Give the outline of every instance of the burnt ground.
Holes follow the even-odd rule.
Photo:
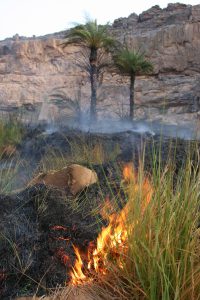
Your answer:
[[[61,191],[41,185],[23,189],[19,192],[15,192],[9,195],[0,195],[0,299],[11,299],[17,295],[27,295],[35,293],[44,294],[50,288],[54,288],[58,285],[64,285],[69,279],[69,272],[75,259],[73,245],[78,246],[83,252],[91,241],[95,241],[102,226],[101,216],[94,212],[104,199],[109,195],[116,198],[121,206],[126,202],[126,196],[120,186],[122,163],[133,161],[136,168],[142,151],[145,147],[144,164],[146,171],[151,172],[153,161],[152,156],[156,156],[155,163],[159,164],[159,157],[162,157],[163,167],[170,156],[173,160],[177,172],[185,162],[188,154],[188,149],[198,144],[194,143],[189,143],[182,140],[175,140],[157,136],[135,134],[131,132],[112,134],[92,134],[66,129],[62,131],[46,135],[43,128],[38,127],[34,129],[27,129],[24,139],[18,147],[18,153],[22,159],[27,159],[34,170],[38,169],[38,165],[41,160],[50,149],[58,153],[62,152],[70,156],[72,150],[70,144],[74,141],[93,145],[101,143],[107,152],[112,151],[115,145],[119,144],[119,151],[113,159],[100,165],[94,163],[92,167],[98,173],[99,183],[88,188],[75,198],[67,191]]]
[[[0,282],[1,290],[1,299],[8,299],[18,294],[30,294],[35,292],[37,288],[44,293],[46,288],[54,287],[58,284],[64,284],[68,279],[67,275],[70,266],[74,259],[73,243],[82,249],[87,246],[88,242],[93,240],[97,237],[98,229],[95,218],[89,215],[73,210],[70,200],[61,192],[53,189],[48,189],[42,185],[27,189],[20,193],[9,197],[1,197],[0,202],[0,228],[1,232],[0,255],[0,270],[3,275]],[[64,256],[68,255],[70,261]]]
[[[119,199],[119,204],[123,207],[122,198],[126,202],[126,197],[122,189],[120,192],[120,185],[116,183],[111,193],[110,188],[103,179],[101,184],[95,184],[81,193],[75,198],[66,191],[61,191],[41,185],[34,186],[26,189],[19,193],[8,196],[0,196],[0,230],[1,234],[0,251],[0,299],[11,299],[17,295],[22,295],[33,294],[36,292],[44,294],[50,288],[54,288],[58,285],[63,285],[70,279],[69,274],[75,259],[73,245],[77,246],[84,253],[91,241],[95,241],[103,225],[107,224],[94,210],[101,206],[104,197],[108,196],[113,197],[113,191]],[[107,167],[103,170],[107,173]]]

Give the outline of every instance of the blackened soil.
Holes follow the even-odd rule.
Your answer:
[[[27,129],[24,140],[18,147],[18,152],[21,158],[30,161],[30,165],[36,169],[39,162],[49,149],[71,155],[71,145],[73,141],[93,145],[101,143],[107,152],[118,143],[120,152],[113,160],[100,165],[92,165],[98,176],[100,182],[88,188],[75,198],[67,191],[61,191],[40,185],[25,189],[20,192],[8,196],[0,195],[0,299],[9,299],[17,295],[28,295],[36,292],[43,293],[49,288],[53,288],[58,285],[64,285],[69,279],[69,273],[75,259],[73,245],[78,246],[83,252],[91,241],[95,241],[103,223],[99,222],[100,216],[94,213],[108,195],[118,200],[119,206],[123,206],[126,201],[126,196],[120,187],[121,177],[121,170],[124,163],[132,161],[137,168],[140,159],[144,157],[144,166],[146,171],[151,173],[154,165],[164,167],[168,160],[172,160],[173,166],[177,172],[185,163],[190,153],[195,165],[198,161],[199,144],[195,142],[188,142],[181,140],[174,140],[159,136],[143,135],[128,132],[113,134],[94,134],[68,130],[53,133],[49,135],[45,134],[43,128]]]
[[[67,191],[61,191],[41,185],[34,186],[26,189],[17,194],[9,196],[0,196],[0,271],[3,275],[0,278],[0,299],[9,299],[17,295],[24,295],[36,293],[44,293],[49,288],[54,288],[58,285],[64,285],[70,278],[69,274],[75,259],[73,245],[77,246],[84,254],[90,242],[95,241],[103,225],[107,224],[98,213],[97,208],[101,206],[104,199],[109,196],[110,200],[114,197],[119,200],[119,207],[122,207],[126,201],[126,196],[120,186],[120,179],[115,177],[118,171],[112,164],[106,164],[108,165],[94,166],[100,178],[99,182],[89,187],[76,197],[74,197]]]

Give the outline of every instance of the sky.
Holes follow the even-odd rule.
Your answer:
[[[112,22],[116,19],[122,17],[127,17],[134,12],[138,14],[146,10],[155,5],[158,5],[162,8],[166,7],[168,3],[174,3],[179,2],[193,5],[200,4],[200,0],[167,0],[169,1],[161,0],[140,0],[136,1],[132,0],[0,0],[0,40],[9,37],[11,37],[17,33],[21,36],[45,35],[45,34],[57,32],[72,27],[76,23],[84,23],[87,17],[93,19],[97,19],[99,23],[103,24],[107,22]]]

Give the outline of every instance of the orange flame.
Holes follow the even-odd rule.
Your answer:
[[[79,252],[78,248],[77,248],[74,246],[73,245],[75,253],[77,258],[74,266],[72,269],[72,271],[71,275],[72,279],[71,279],[73,284],[75,285],[80,283],[81,282],[85,281],[86,277],[83,272],[82,270],[83,264],[83,260],[82,262],[81,256]]]
[[[116,262],[119,266],[119,267],[123,268],[123,264],[120,260],[122,256],[126,254],[128,250],[128,242],[127,220],[128,212],[130,208],[130,203],[128,202],[124,207],[119,214],[115,213],[108,214],[108,210],[113,211],[113,207],[108,198],[108,196],[105,202],[105,206],[101,212],[103,217],[109,220],[109,226],[102,228],[101,232],[97,238],[96,247],[89,247],[87,256],[88,262],[85,266],[78,248],[74,247],[74,250],[77,258],[74,266],[71,273],[71,284],[76,285],[90,282],[95,276],[105,275],[108,271],[110,263],[109,264],[109,259],[112,255],[112,261]],[[149,180],[145,178],[141,185],[137,179],[137,174],[134,169],[133,164],[127,164],[123,170],[123,174],[124,182],[129,184],[130,189],[133,193],[138,192],[141,187],[142,189],[142,193],[141,214],[143,214],[149,203],[151,199],[153,190]],[[138,223],[136,220],[134,224]],[[133,223],[132,230],[134,226]]]
[[[124,166],[123,171],[123,178],[125,182],[135,181],[134,180],[136,179],[137,175],[137,174],[134,168],[133,163],[128,163]]]
[[[143,214],[149,203],[152,197],[153,191],[152,185],[147,177],[140,181],[138,177],[138,175],[134,168],[133,163],[129,163],[127,164],[126,164],[123,170],[123,178],[126,183],[130,183],[128,186],[130,194],[135,194],[141,191],[142,199],[141,206],[142,204],[142,214]]]
[[[115,210],[114,206],[111,202],[109,196],[107,195],[101,209],[100,208],[100,213],[103,219],[108,220],[109,220],[110,216]]]

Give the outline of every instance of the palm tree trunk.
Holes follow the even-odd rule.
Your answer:
[[[135,75],[133,74],[131,74],[130,79],[130,112],[129,117],[131,122],[134,118],[134,89],[135,79]]]
[[[90,74],[91,92],[91,98],[90,113],[90,117],[91,123],[92,123],[96,122],[97,116],[96,108],[97,98],[97,86],[98,82],[97,65],[97,50],[95,49],[91,49],[90,58]]]

